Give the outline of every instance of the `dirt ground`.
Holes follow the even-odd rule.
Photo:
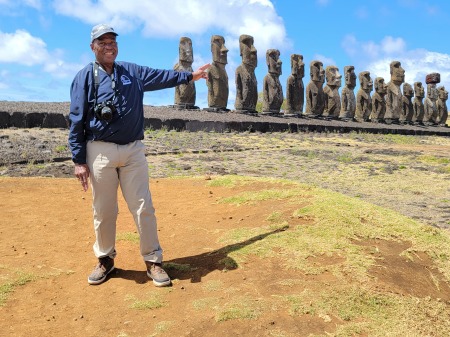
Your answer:
[[[334,283],[335,277],[330,273],[307,275],[281,267],[276,256],[267,259],[251,258],[239,268],[230,267],[230,261],[226,262],[227,254],[236,247],[217,241],[222,234],[234,228],[253,227],[264,222],[274,210],[290,215],[298,205],[280,201],[263,204],[234,206],[215,202],[220,198],[249,190],[249,186],[231,188],[207,186],[206,179],[155,179],[150,183],[159,224],[159,232],[166,263],[189,264],[192,268],[188,271],[172,269],[173,287],[156,289],[146,275],[144,265],[139,255],[138,244],[125,240],[117,241],[116,269],[103,285],[93,286],[87,285],[87,276],[96,262],[91,249],[94,239],[91,217],[91,194],[82,192],[78,180],[57,178],[0,178],[1,221],[0,232],[0,281],[15,275],[33,275],[30,282],[16,288],[0,309],[0,330],[3,336],[307,336],[311,333],[326,334],[345,322],[335,317],[322,318],[312,315],[291,315],[286,308],[274,308],[257,319],[218,321],[211,303],[231,301],[236,298],[270,298],[282,294],[287,290],[282,281],[290,280],[289,292],[300,292],[304,290],[304,281],[312,291]],[[383,291],[413,296],[450,301],[450,289],[447,281],[436,287],[436,279],[443,279],[425,253],[415,264],[398,254],[409,245],[367,241],[360,244],[377,248],[382,264],[372,272],[377,279],[376,287]],[[121,197],[117,234],[135,232],[133,221]],[[160,308],[140,310],[132,307],[133,300],[144,296],[162,298],[163,304]],[[338,263],[340,259],[316,257],[315,264],[329,266]],[[289,219],[289,228],[308,224],[303,219]],[[200,310],[193,305],[201,299],[211,306]],[[241,247],[264,238],[260,236],[239,245]],[[265,189],[269,186],[259,183],[250,189]]]
[[[207,134],[194,136],[169,133],[148,135],[145,141],[148,148],[152,192],[158,220],[159,234],[166,264],[191,265],[190,270],[169,269],[174,286],[157,290],[147,278],[137,243],[122,237],[135,231],[134,223],[121,196],[119,209],[116,269],[104,284],[92,287],[87,284],[87,277],[96,262],[91,249],[94,239],[92,224],[91,193],[83,193],[77,179],[71,178],[73,168],[63,147],[66,130],[3,130],[0,134],[1,150],[11,158],[0,167],[0,285],[9,280],[18,280],[0,310],[0,331],[2,336],[250,336],[305,336],[331,333],[346,322],[334,316],[292,315],[285,307],[273,307],[256,319],[218,320],[214,307],[224,303],[260,299],[262,304],[287,291],[300,293],[306,289],[319,290],[333,283],[336,277],[327,272],[317,275],[307,275],[280,266],[278,256],[264,259],[253,257],[237,268],[227,254],[238,247],[220,241],[221,235],[233,229],[260,226],[273,211],[291,214],[299,206],[281,201],[260,204],[235,206],[220,203],[216,200],[245,191],[250,187],[208,187],[208,178],[223,174],[241,174],[287,178],[329,188],[398,210],[421,221],[444,227],[450,225],[449,202],[450,198],[448,160],[449,140],[423,138],[421,142],[410,144],[381,144],[345,136],[297,135],[229,135],[217,142]],[[369,240],[359,243],[369,249],[376,248],[381,265],[372,271],[376,289],[384,292],[450,302],[450,288],[429,257],[424,254],[412,264],[408,258],[398,255],[411,244]],[[152,310],[133,307],[137,299],[152,298],[159,303]],[[319,257],[313,263],[325,267],[340,263],[339,257]],[[297,218],[290,218],[288,230],[309,223]],[[203,179],[171,179],[166,177],[200,175]],[[263,190],[269,186],[260,183],[249,188]],[[248,245],[264,237],[258,236],[238,246]]]

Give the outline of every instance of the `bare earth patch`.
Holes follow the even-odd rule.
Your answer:
[[[91,194],[82,192],[76,179],[48,178],[15,178],[5,177],[0,179],[0,257],[0,286],[12,285],[0,309],[0,330],[3,336],[297,336],[336,334],[352,324],[356,327],[366,319],[345,310],[346,303],[324,308],[318,298],[327,290],[340,291],[353,281],[356,290],[359,286],[352,276],[336,270],[347,262],[345,254],[311,256],[306,261],[316,273],[288,267],[285,262],[295,253],[282,246],[267,251],[262,243],[283,238],[295,238],[298,231],[318,226],[313,220],[293,215],[297,209],[307,206],[312,201],[306,194],[295,202],[280,198],[244,203],[222,202],[228,198],[290,187],[267,181],[228,187],[209,185],[210,177],[175,179],[155,178],[150,183],[158,219],[160,240],[165,251],[165,262],[173,281],[173,287],[157,289],[148,279],[133,236],[136,232],[133,221],[122,198],[119,209],[116,269],[104,284],[92,287],[87,284],[87,275],[96,263],[91,249],[94,239],[91,217]],[[428,255],[420,252],[412,259],[401,255],[413,244],[376,239],[362,239],[355,244],[377,261],[370,269],[366,287],[387,298],[392,294],[403,300],[412,299],[420,305],[440,303],[439,318],[450,313],[450,291],[448,282]],[[361,329],[349,330],[346,335],[368,335],[362,324]],[[418,335],[437,336],[425,328],[419,326]],[[232,253],[250,251],[245,257]]]

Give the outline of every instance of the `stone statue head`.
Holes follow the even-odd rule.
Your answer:
[[[291,57],[291,73],[301,78],[305,77],[304,76],[304,68],[303,55],[297,54],[292,54]]]
[[[427,84],[427,98],[428,98],[433,101],[437,100],[438,96],[438,92],[437,91],[436,86],[433,82],[432,84]]]
[[[242,56],[242,63],[243,63],[254,68],[258,67],[257,66],[257,51],[253,44],[254,44],[254,39],[252,36],[248,35],[241,35],[239,39],[240,53],[241,58]]]
[[[188,37],[182,37],[180,38],[179,47],[179,60],[182,61],[187,62],[192,64],[193,62],[193,55],[192,42],[190,38]]]
[[[376,77],[374,83],[375,90],[377,93],[381,95],[385,95],[387,92],[387,85],[385,82],[384,78],[380,77]]]
[[[405,76],[405,71],[401,66],[401,62],[397,61],[393,61],[390,63],[390,67],[391,81],[396,84],[399,85],[404,82]]]
[[[414,90],[415,96],[419,98],[423,98],[425,95],[424,87],[423,86],[421,82],[415,82],[414,85]]]
[[[444,101],[448,100],[448,91],[446,91],[444,86],[441,86],[437,88],[438,92],[438,93],[440,100]]]
[[[341,82],[342,76],[339,72],[338,68],[335,66],[327,66],[325,71],[326,75],[327,85],[330,86],[339,87],[341,86]]]
[[[227,56],[228,50],[225,46],[225,41],[224,37],[217,35],[213,35],[211,38],[211,50],[213,58],[213,62],[217,63],[226,64],[227,64]]]
[[[279,58],[280,54],[279,50],[275,49],[268,49],[266,53],[266,61],[268,68],[268,72],[272,74],[279,75],[283,74],[282,73],[281,66],[282,66],[282,62]]]
[[[413,87],[408,83],[404,83],[403,86],[403,95],[410,98],[414,96],[414,94]]]
[[[365,91],[366,92],[371,92],[373,88],[373,84],[372,80],[370,76],[370,72],[368,71],[364,71],[359,73],[359,80],[361,89]]]
[[[312,81],[315,81],[323,83],[325,79],[325,71],[323,68],[323,64],[321,61],[315,60],[310,63],[310,77]]]
[[[354,89],[356,85],[356,75],[354,71],[354,66],[345,66],[344,69],[345,78],[345,82],[346,86],[352,89]]]

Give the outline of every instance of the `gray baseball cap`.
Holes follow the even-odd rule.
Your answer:
[[[94,40],[107,33],[112,33],[118,36],[118,35],[110,25],[106,24],[98,24],[92,28],[91,35],[91,42],[95,41]]]

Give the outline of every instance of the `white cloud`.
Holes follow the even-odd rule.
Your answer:
[[[379,43],[371,41],[358,41],[354,35],[348,35],[343,39],[342,46],[349,56],[354,60],[355,66],[359,68],[358,72],[365,70],[370,71],[372,78],[379,77],[383,77],[387,83],[390,79],[390,63],[394,60],[400,61],[402,66],[405,70],[405,82],[412,84],[415,82],[421,82],[425,85],[425,76],[430,73],[437,72],[441,75],[441,84],[450,89],[450,55],[429,50],[421,49],[408,50],[406,41],[400,37],[396,38],[389,36],[384,37]]]
[[[332,65],[337,65],[334,59],[330,58],[320,54],[315,54],[313,58],[314,60],[318,60],[322,62],[323,64],[324,70],[327,66]]]
[[[108,22],[115,27],[118,32],[126,33],[141,28],[143,36],[160,38],[169,37],[175,37],[192,34],[196,35],[205,34],[211,31],[221,34],[236,37],[244,33],[254,36],[256,49],[265,50],[271,48],[287,49],[291,47],[291,43],[287,38],[283,19],[277,14],[271,1],[267,0],[234,0],[214,1],[192,0],[188,1],[180,0],[151,1],[131,0],[126,1],[118,0],[101,0],[97,1],[83,0],[62,0],[54,3],[55,8],[58,13],[79,19],[89,24],[94,25],[100,22]]]
[[[11,63],[17,63],[29,66],[43,63],[49,56],[47,51],[45,42],[42,40],[33,36],[25,30],[16,30],[16,33],[4,33],[0,31],[0,62]]]
[[[316,0],[317,4],[321,6],[327,6],[329,4],[330,0]]]

